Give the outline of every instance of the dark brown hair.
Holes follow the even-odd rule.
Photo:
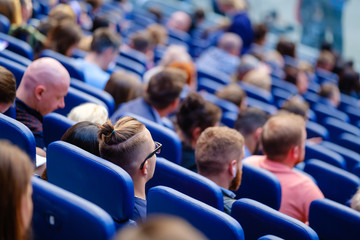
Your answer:
[[[0,103],[13,103],[15,99],[16,95],[16,83],[14,75],[4,67],[0,66]]]
[[[27,239],[27,235],[28,229],[24,229],[21,210],[21,200],[25,193],[26,195],[27,188],[30,183],[30,180],[33,173],[33,167],[29,158],[22,150],[6,141],[0,141],[0,190],[1,194],[0,207],[0,239],[9,240],[20,240]]]

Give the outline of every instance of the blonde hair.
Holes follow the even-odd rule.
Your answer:
[[[243,76],[243,81],[258,87],[270,92],[271,88],[271,78],[268,73],[261,69],[254,69],[245,74],[244,78]]]
[[[92,103],[85,103],[73,108],[68,115],[68,118],[76,122],[89,121],[93,123],[100,124],[100,125],[105,123],[108,119],[108,114],[109,116],[107,109],[103,106]]]
[[[176,62],[191,62],[192,60],[191,56],[189,54],[184,46],[176,45],[170,45],[165,52],[161,60],[160,65],[163,66],[169,66],[171,63]]]

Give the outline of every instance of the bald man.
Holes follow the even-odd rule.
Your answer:
[[[57,60],[50,58],[40,58],[40,59],[33,61],[26,70],[19,86],[16,92],[16,119],[26,125],[33,133],[35,137],[37,147],[42,149],[45,147],[43,139],[43,130],[42,128],[43,116],[50,113],[59,108],[65,108],[64,98],[67,94],[70,83],[70,77],[67,71]]]
[[[174,12],[170,17],[170,18],[167,23],[167,27],[170,29],[184,32],[188,32],[191,26],[191,22],[192,22],[190,15],[186,13],[181,11],[176,11],[178,12]]]

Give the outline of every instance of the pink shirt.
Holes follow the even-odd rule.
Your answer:
[[[279,211],[287,215],[297,219],[305,223],[308,222],[309,209],[311,202],[317,199],[324,198],[323,194],[316,184],[308,177],[300,173],[296,172],[289,167],[281,163],[269,160],[264,156],[252,156],[245,159],[244,162],[267,170],[273,173],[279,180],[281,187],[281,203]]]

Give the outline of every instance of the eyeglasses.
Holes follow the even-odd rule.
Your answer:
[[[141,171],[142,170],[146,161],[152,157],[152,156],[156,154],[160,154],[162,146],[162,144],[158,142],[154,142],[155,144],[155,150],[148,155],[145,159],[140,166]]]

